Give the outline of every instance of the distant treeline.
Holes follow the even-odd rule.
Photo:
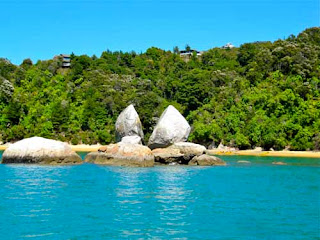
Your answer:
[[[4,59],[0,59],[0,141],[5,142],[14,141],[35,135],[80,144],[108,143],[115,141],[114,124],[120,112],[130,103],[134,104],[143,124],[146,140],[150,135],[158,117],[169,104],[174,105],[187,119],[192,126],[190,141],[207,145],[217,145],[221,142],[226,145],[243,149],[257,147],[280,149],[288,147],[292,150],[320,149],[320,28],[314,27],[304,31],[297,36],[292,35],[285,40],[278,40],[274,42],[264,42],[246,43],[237,48],[228,49],[214,48],[207,51],[199,58],[194,54],[188,59],[180,57],[177,47],[172,51],[165,51],[155,47],[149,48],[145,53],[104,51],[100,57],[83,55],[79,56],[71,54],[71,69],[62,68],[62,62],[59,58],[46,61],[39,61],[34,65],[30,59],[25,59],[19,67]]]

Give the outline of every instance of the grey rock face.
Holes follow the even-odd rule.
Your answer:
[[[3,154],[2,163],[13,163],[36,164],[49,164],[53,165],[60,164],[78,164],[82,163],[80,156],[75,153],[68,144],[62,142],[44,138],[40,137],[33,137],[31,138],[24,139],[13,144],[8,147]]]
[[[136,136],[126,136],[121,139],[121,143],[137,144],[141,144],[142,145],[141,137],[134,135]]]
[[[151,149],[158,148],[163,148],[177,142],[184,142],[187,140],[191,130],[190,126],[184,117],[180,114],[178,110],[171,105],[162,113],[162,114],[149,140],[148,145]]]
[[[131,104],[121,112],[117,119],[115,126],[116,128],[116,136],[118,143],[122,138],[126,136],[139,136],[142,140],[144,136],[140,119],[133,105]]]

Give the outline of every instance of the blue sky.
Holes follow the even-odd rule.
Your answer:
[[[30,58],[34,61],[48,59],[59,53],[67,53],[84,54],[101,56],[102,51],[109,49],[113,51],[117,50],[142,52],[153,45],[170,51],[177,45],[181,50],[187,44],[198,50],[204,50],[223,45],[228,42],[238,46],[246,42],[283,39],[291,34],[297,34],[306,28],[320,25],[320,8],[319,0],[224,0],[175,0],[169,1],[139,0],[23,0],[0,0],[1,35],[0,42],[0,57],[7,58],[16,64],[20,64],[24,58]]]

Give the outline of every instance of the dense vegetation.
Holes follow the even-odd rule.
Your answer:
[[[152,47],[142,54],[134,53],[104,51],[99,58],[95,56],[71,56],[71,69],[61,69],[61,60],[57,59],[45,61],[39,61],[34,65],[30,59],[25,59],[19,67],[2,58],[0,62],[0,141],[9,142],[36,135],[70,142],[74,144],[108,143],[114,141],[114,123],[119,113],[130,103],[134,104],[141,118],[147,138],[161,113],[170,104],[174,105],[189,121],[193,129],[189,140],[207,145],[221,143],[242,149],[260,146],[264,148],[282,149],[288,147],[292,150],[320,149],[320,28],[310,28],[298,35],[273,42],[259,42],[242,44],[239,48],[228,49],[214,48],[207,51],[199,59],[195,54],[187,60],[179,56],[177,47],[171,52]]]

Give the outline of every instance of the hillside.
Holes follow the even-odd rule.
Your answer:
[[[187,119],[193,127],[189,140],[207,145],[217,145],[221,142],[226,145],[244,149],[260,146],[266,149],[272,148],[276,150],[288,147],[292,150],[320,150],[320,28],[314,27],[304,31],[297,36],[291,36],[286,39],[273,42],[259,42],[242,44],[239,48],[228,49],[214,48],[207,51],[200,57],[192,56],[189,61],[184,61],[177,52],[166,51],[153,47],[148,49],[145,53],[104,51],[100,57],[79,56],[71,55],[71,69],[61,69],[62,60],[56,59],[34,63],[27,58],[19,67],[4,59],[0,59],[0,142],[10,142],[35,135],[80,144],[108,143],[114,141],[114,123],[119,113],[130,103],[134,104],[140,116],[147,139],[151,133],[157,119],[168,104],[174,105]]]

